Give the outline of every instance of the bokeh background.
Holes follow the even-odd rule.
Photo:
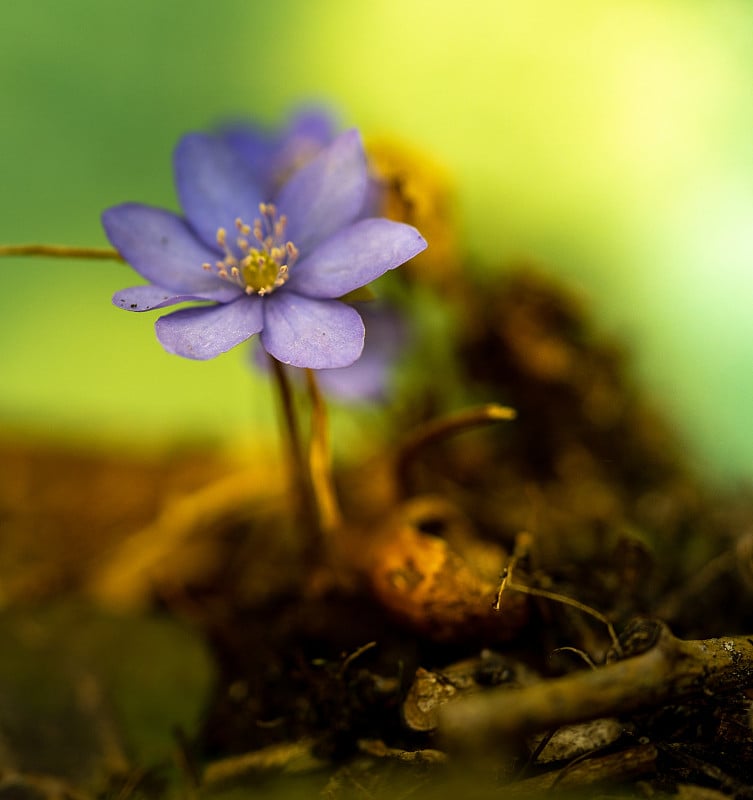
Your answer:
[[[641,381],[676,423],[698,464],[719,477],[753,477],[753,4],[746,0],[528,0],[480,0],[464,4],[409,0],[274,0],[158,0],[38,0],[4,5],[0,13],[0,241],[106,245],[98,220],[102,208],[129,199],[175,208],[170,155],[180,134],[240,114],[273,124],[300,101],[324,100],[367,134],[392,133],[426,150],[453,175],[462,219],[463,246],[491,271],[520,256],[536,261],[588,298],[603,329],[629,343]],[[266,434],[274,419],[267,385],[248,371],[242,351],[200,365],[166,355],[155,341],[150,319],[112,308],[109,296],[134,280],[128,267],[111,263],[6,259],[0,262],[0,430],[17,435],[71,437],[85,445],[133,448],[169,447],[188,438],[217,439]]]

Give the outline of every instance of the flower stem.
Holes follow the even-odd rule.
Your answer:
[[[60,245],[36,244],[23,244],[21,245],[0,245],[0,256],[39,256],[70,259],[112,260],[121,261],[125,260],[116,250],[108,248],[97,248]]]
[[[282,422],[288,447],[288,456],[292,482],[299,496],[303,520],[309,531],[312,548],[318,547],[322,538],[316,499],[313,491],[311,478],[304,453],[299,424],[289,379],[284,366],[274,357],[270,356],[273,373],[277,387],[282,415]]]
[[[396,461],[396,472],[400,486],[405,487],[409,485],[410,468],[414,459],[426,446],[473,427],[496,422],[513,420],[516,416],[515,409],[493,403],[462,410],[430,421],[422,425],[403,441],[397,452]]]
[[[309,451],[309,462],[311,482],[315,501],[317,505],[320,525],[325,537],[340,526],[342,518],[332,478],[331,453],[327,410],[314,373],[311,369],[306,369],[306,381],[312,409],[311,423],[312,427]]]

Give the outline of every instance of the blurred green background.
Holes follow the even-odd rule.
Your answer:
[[[589,297],[604,329],[629,342],[641,377],[690,442],[700,465],[727,475],[753,475],[753,163],[753,4],[747,0],[570,0],[487,0],[458,4],[411,0],[277,0],[267,3],[236,0],[36,0],[26,4],[5,4],[0,14],[0,241],[105,245],[98,217],[103,208],[128,199],[175,208],[169,157],[180,134],[238,114],[279,122],[298,101],[325,100],[366,133],[393,133],[427,150],[454,175],[463,218],[464,246],[492,269],[519,255],[536,260]],[[242,351],[200,365],[166,355],[154,339],[150,318],[122,313],[110,305],[110,294],[134,281],[130,269],[119,264],[7,259],[0,263],[0,428],[130,447],[163,446],[190,436],[227,438],[270,431],[272,416],[268,387],[245,368]]]

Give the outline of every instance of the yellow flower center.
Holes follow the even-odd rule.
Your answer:
[[[206,263],[202,265],[205,270],[215,270],[220,278],[236,284],[247,294],[267,295],[283,285],[289,277],[289,271],[299,253],[292,241],[285,241],[286,215],[278,215],[276,207],[272,204],[261,203],[259,207],[260,217],[254,220],[253,226],[246,224],[239,217],[235,221],[237,236],[233,245],[229,244],[225,227],[217,230],[217,242],[225,257],[214,264]]]

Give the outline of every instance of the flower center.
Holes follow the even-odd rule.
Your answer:
[[[287,222],[285,215],[278,216],[276,206],[263,203],[259,205],[260,218],[255,219],[252,227],[237,218],[235,224],[238,234],[233,245],[229,243],[225,227],[217,230],[217,242],[225,257],[214,264],[206,263],[202,265],[205,270],[216,270],[218,276],[239,286],[248,294],[266,295],[283,285],[289,277],[289,271],[298,255],[298,250],[291,241],[286,241],[284,235]]]

